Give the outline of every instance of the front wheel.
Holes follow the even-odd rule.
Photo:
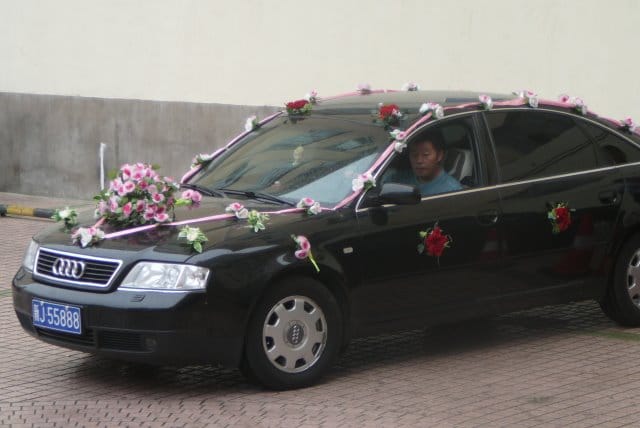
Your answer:
[[[342,339],[342,317],[337,303],[331,292],[319,282],[305,277],[291,277],[279,283],[267,293],[257,305],[249,324],[246,340],[244,365],[254,377],[266,386],[275,389],[292,389],[311,385],[330,367],[338,353]]]
[[[620,252],[616,263],[612,281],[605,297],[601,304],[603,311],[612,319],[622,325],[627,326],[640,326],[640,235],[634,235],[624,246]]]

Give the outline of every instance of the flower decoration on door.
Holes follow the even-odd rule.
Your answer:
[[[453,241],[450,235],[445,234],[440,226],[436,222],[433,228],[430,228],[424,231],[419,231],[419,236],[421,240],[417,247],[418,252],[423,255],[426,250],[427,255],[432,256],[437,258],[439,263],[439,257],[443,254],[445,249],[450,247]]]
[[[572,222],[571,215],[571,210],[566,202],[560,202],[550,206],[550,210],[548,212],[548,218],[552,226],[552,233],[558,234],[568,229]]]

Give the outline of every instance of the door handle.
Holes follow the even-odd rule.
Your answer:
[[[617,192],[612,190],[605,190],[607,191],[602,191],[598,194],[598,198],[602,204],[608,205],[612,205],[616,203],[618,198]]]
[[[485,225],[492,225],[496,224],[498,220],[499,214],[498,210],[494,209],[490,209],[488,210],[480,211],[477,215],[480,224]]]

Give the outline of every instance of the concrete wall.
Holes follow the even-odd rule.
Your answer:
[[[118,168],[122,163],[142,161],[161,165],[161,174],[180,178],[189,167],[193,156],[198,153],[209,153],[243,130],[245,119],[254,113],[262,118],[276,110],[270,107],[236,106],[215,104],[126,100],[40,95],[0,93],[0,191],[40,195],[48,195],[72,198],[90,198],[100,190],[100,166],[98,157],[100,142],[106,142],[105,165],[107,171]]]
[[[246,105],[280,105],[317,88],[320,97],[353,90],[358,83],[369,83],[375,88],[399,88],[407,81],[416,81],[424,89],[467,89],[499,93],[528,88],[549,99],[564,93],[582,97],[593,111],[615,118],[631,116],[640,122],[640,77],[639,0],[399,0],[395,1],[327,0],[320,2],[245,0],[164,0],[142,1],[118,0],[66,0],[62,2],[34,0],[0,0],[0,190],[69,196],[83,196],[96,186],[97,152],[100,140],[109,144],[108,162],[154,161],[164,165],[168,173],[179,174],[194,153],[218,145],[241,129],[244,118],[257,109]]]

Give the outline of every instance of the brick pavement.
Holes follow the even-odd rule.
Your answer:
[[[9,282],[20,261],[29,236],[52,222],[37,219],[0,217],[0,350],[0,426],[240,426],[325,427],[342,426],[488,426],[617,427],[637,425],[640,421],[635,398],[640,390],[640,365],[635,361],[640,352],[640,329],[622,329],[607,320],[594,302],[548,307],[482,320],[355,341],[321,384],[301,391],[272,392],[248,383],[238,371],[208,366],[150,369],[103,359],[41,343],[23,332],[12,310]],[[60,201],[35,201],[54,205]],[[9,196],[0,192],[0,201]]]

